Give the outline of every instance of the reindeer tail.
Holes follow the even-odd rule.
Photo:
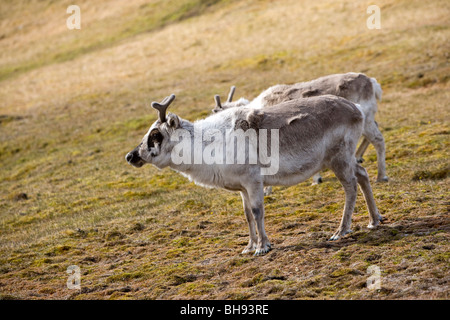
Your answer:
[[[376,99],[379,101],[381,101],[382,95],[382,90],[380,85],[375,78],[370,78],[375,95]]]

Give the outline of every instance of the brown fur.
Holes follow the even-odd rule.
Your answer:
[[[360,104],[365,116],[365,123],[363,133],[364,139],[356,153],[357,160],[362,162],[363,155],[369,143],[374,145],[377,153],[378,172],[377,181],[389,181],[386,174],[385,155],[385,144],[384,139],[374,119],[377,108],[377,100],[381,99],[382,91],[375,79],[369,77],[361,73],[346,73],[344,74],[335,74],[326,76],[307,82],[298,83],[291,85],[282,84],[271,87],[262,93],[250,103],[252,108],[270,108],[283,102],[303,98],[307,98],[329,94],[344,98],[354,103]],[[213,110],[216,112],[235,106],[239,106],[239,103],[227,103]],[[320,181],[320,175],[318,174],[314,176],[314,181]]]
[[[290,85],[277,85],[273,90],[272,95],[267,96],[265,99],[266,105],[274,105],[284,101],[307,97],[318,96],[328,94],[336,95],[357,103],[362,99],[368,100],[374,94],[370,78],[363,74],[359,73],[348,73],[346,74],[336,74],[323,77],[307,82],[303,82]]]

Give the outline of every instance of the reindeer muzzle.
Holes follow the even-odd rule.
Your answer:
[[[139,146],[127,154],[125,158],[128,163],[133,166],[138,168],[143,166],[145,162],[143,160],[139,155],[138,150]]]

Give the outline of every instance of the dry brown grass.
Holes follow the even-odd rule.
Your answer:
[[[449,156],[449,6],[447,1],[381,1],[382,30],[366,29],[368,2],[293,1],[156,1],[146,6],[143,1],[123,1],[82,1],[82,31],[70,31],[65,28],[67,1],[5,1],[0,8],[0,86],[0,297],[35,299],[109,299],[136,298],[165,299],[185,298],[192,299],[301,299],[308,298],[413,299],[448,298],[449,274],[448,160]],[[388,221],[376,231],[367,231],[367,213],[360,195],[353,223],[355,233],[335,244],[325,241],[338,225],[343,203],[343,191],[336,179],[326,172],[324,184],[311,187],[309,182],[289,188],[275,188],[275,194],[266,198],[266,226],[275,249],[262,258],[239,255],[248,238],[239,195],[197,187],[171,171],[145,167],[140,170],[129,167],[122,157],[136,144],[156,117],[147,104],[173,92],[178,96],[171,110],[190,120],[208,115],[214,93],[224,94],[233,83],[238,87],[237,95],[253,97],[272,84],[308,80],[328,73],[362,71],[379,79],[385,91],[377,119],[386,138],[389,184],[372,184],[378,206]],[[82,291],[66,289],[67,266],[75,264],[82,268]],[[374,264],[382,269],[382,290],[372,291],[366,287],[367,267]],[[375,151],[370,147],[364,164],[373,178],[376,172]]]

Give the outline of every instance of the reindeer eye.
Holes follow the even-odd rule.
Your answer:
[[[159,144],[162,142],[163,138],[162,134],[160,133],[158,129],[155,129],[151,131],[148,137],[148,148],[149,150],[155,146],[155,144]]]

